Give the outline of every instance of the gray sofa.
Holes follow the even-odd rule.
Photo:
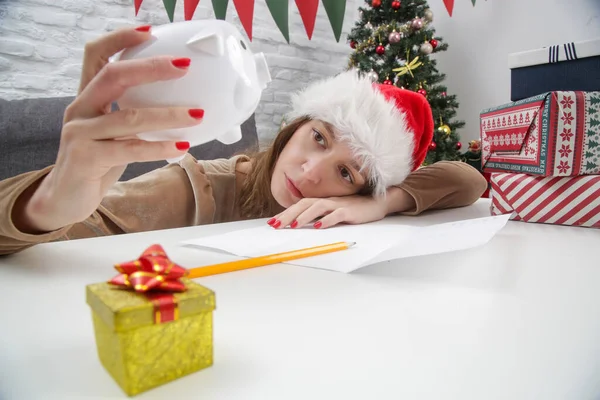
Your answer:
[[[0,181],[25,172],[41,169],[55,162],[59,144],[64,110],[72,101],[74,97],[57,97],[53,98],[40,98],[16,100],[8,100],[0,99]],[[242,140],[231,145],[225,145],[216,141],[192,148],[188,151],[198,159],[210,160],[220,158],[227,158],[238,153],[248,151],[255,151],[259,148],[254,115],[242,125]],[[135,163],[129,165],[120,180],[127,180],[167,164],[164,160],[159,162]]]

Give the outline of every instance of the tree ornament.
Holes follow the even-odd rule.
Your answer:
[[[394,31],[390,33],[388,37],[388,41],[393,44],[399,43],[402,38],[402,34],[394,30]]]
[[[373,27],[371,23],[370,24],[370,20],[365,26],[366,29],[373,30]]]
[[[432,22],[433,20],[434,15],[432,11],[430,9],[426,9],[424,12],[424,17],[428,22]]]
[[[417,17],[412,20],[410,25],[412,29],[417,30],[419,30],[423,28],[423,20]]]
[[[376,48],[376,53],[380,55],[383,55],[385,52],[385,47],[381,44],[379,44]]]
[[[450,135],[451,133],[451,129],[448,125],[444,124],[437,128],[438,132],[443,133],[447,135]]]
[[[427,91],[425,89],[421,88],[417,90],[417,94],[418,93],[422,95],[425,96],[427,95]]]
[[[459,150],[463,147],[462,146],[461,142],[457,142],[456,145],[456,149]]]
[[[371,70],[367,75],[368,78],[373,82],[377,82],[379,78],[378,73],[373,70]]]
[[[431,39],[429,42],[433,48],[433,49],[437,48],[438,44],[438,40],[434,39]]]
[[[433,47],[430,43],[426,42],[420,46],[420,52],[427,55],[432,53],[433,51]]]
[[[388,85],[392,85],[393,83],[389,78],[387,79],[383,82],[383,84]]]
[[[433,141],[432,141],[429,146],[429,151],[435,151],[437,147],[437,144]]]
[[[371,2],[371,6],[375,8],[377,8],[381,6],[381,0],[372,0]]]
[[[394,0],[393,2],[392,0],[391,7],[396,10],[400,8],[401,6],[401,2],[397,0]]]
[[[351,41],[350,43],[350,47],[353,49],[355,49],[357,44],[355,41]]]
[[[441,93],[441,96],[445,98],[447,95],[447,94],[445,91]]]

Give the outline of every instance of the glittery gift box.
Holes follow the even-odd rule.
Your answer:
[[[86,289],[87,302],[91,308],[98,353],[101,363],[128,396],[132,396],[212,365],[213,361],[213,338],[212,315],[215,305],[215,295],[211,290],[186,279],[182,279],[186,288],[185,292],[173,294],[175,300],[174,305],[169,311],[172,315],[169,322],[161,322],[161,317],[151,295],[117,288],[108,283],[89,284]]]

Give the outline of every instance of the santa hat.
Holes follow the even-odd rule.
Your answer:
[[[348,142],[356,157],[361,161],[376,195],[384,195],[388,187],[400,184],[410,173],[418,168],[424,160],[433,137],[433,123],[432,112],[429,104],[423,95],[391,85],[375,84],[367,77],[362,75],[356,70],[350,70],[330,78],[315,82],[292,96],[292,109],[289,118],[307,117],[329,123],[336,129],[339,135],[338,140]]]

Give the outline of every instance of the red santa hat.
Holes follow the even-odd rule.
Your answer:
[[[410,173],[420,167],[424,160],[433,137],[434,125],[431,108],[425,97],[420,94],[391,85],[375,84],[367,77],[362,75],[356,70],[350,70],[330,78],[315,82],[292,96],[292,105],[291,118],[306,117],[323,121],[332,125],[339,135],[337,139],[348,143],[365,170],[376,195],[385,195],[387,187],[402,183]]]

